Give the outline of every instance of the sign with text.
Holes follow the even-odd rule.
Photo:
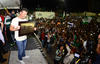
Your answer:
[[[33,22],[27,21],[23,22],[19,22],[20,29],[19,32],[19,36],[26,35],[33,33],[34,31],[35,22],[31,21]]]
[[[35,15],[36,19],[41,18],[53,19],[55,16],[55,12],[35,12]]]

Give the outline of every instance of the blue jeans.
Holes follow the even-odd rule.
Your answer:
[[[16,42],[18,49],[18,59],[21,60],[23,59],[21,58],[25,56],[25,55],[26,43],[27,45],[27,40],[22,40],[24,41],[16,41]]]
[[[44,48],[44,40],[42,40],[42,45]]]
[[[49,42],[47,45],[47,51],[50,52],[51,52],[51,48],[52,50],[51,45]]]

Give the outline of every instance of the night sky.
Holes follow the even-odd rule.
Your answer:
[[[59,10],[60,9],[72,12],[79,12],[90,11],[99,12],[100,10],[100,0],[22,0],[22,6],[27,8],[30,9],[43,8],[45,8],[47,10]]]
[[[59,5],[60,5],[59,1],[57,0],[22,0],[23,7],[26,7],[32,9],[37,8],[41,8],[52,9],[60,7]],[[63,5],[63,4],[62,3],[62,5]],[[61,6],[61,8],[62,8],[62,7]]]

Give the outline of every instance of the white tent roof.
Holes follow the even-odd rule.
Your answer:
[[[20,0],[0,0],[0,9],[4,9],[5,7],[9,9],[19,9],[20,7]]]

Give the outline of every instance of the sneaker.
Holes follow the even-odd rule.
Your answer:
[[[25,62],[21,60],[19,61],[21,64],[25,64]]]
[[[25,56],[22,58],[26,59],[30,57],[31,56]]]

